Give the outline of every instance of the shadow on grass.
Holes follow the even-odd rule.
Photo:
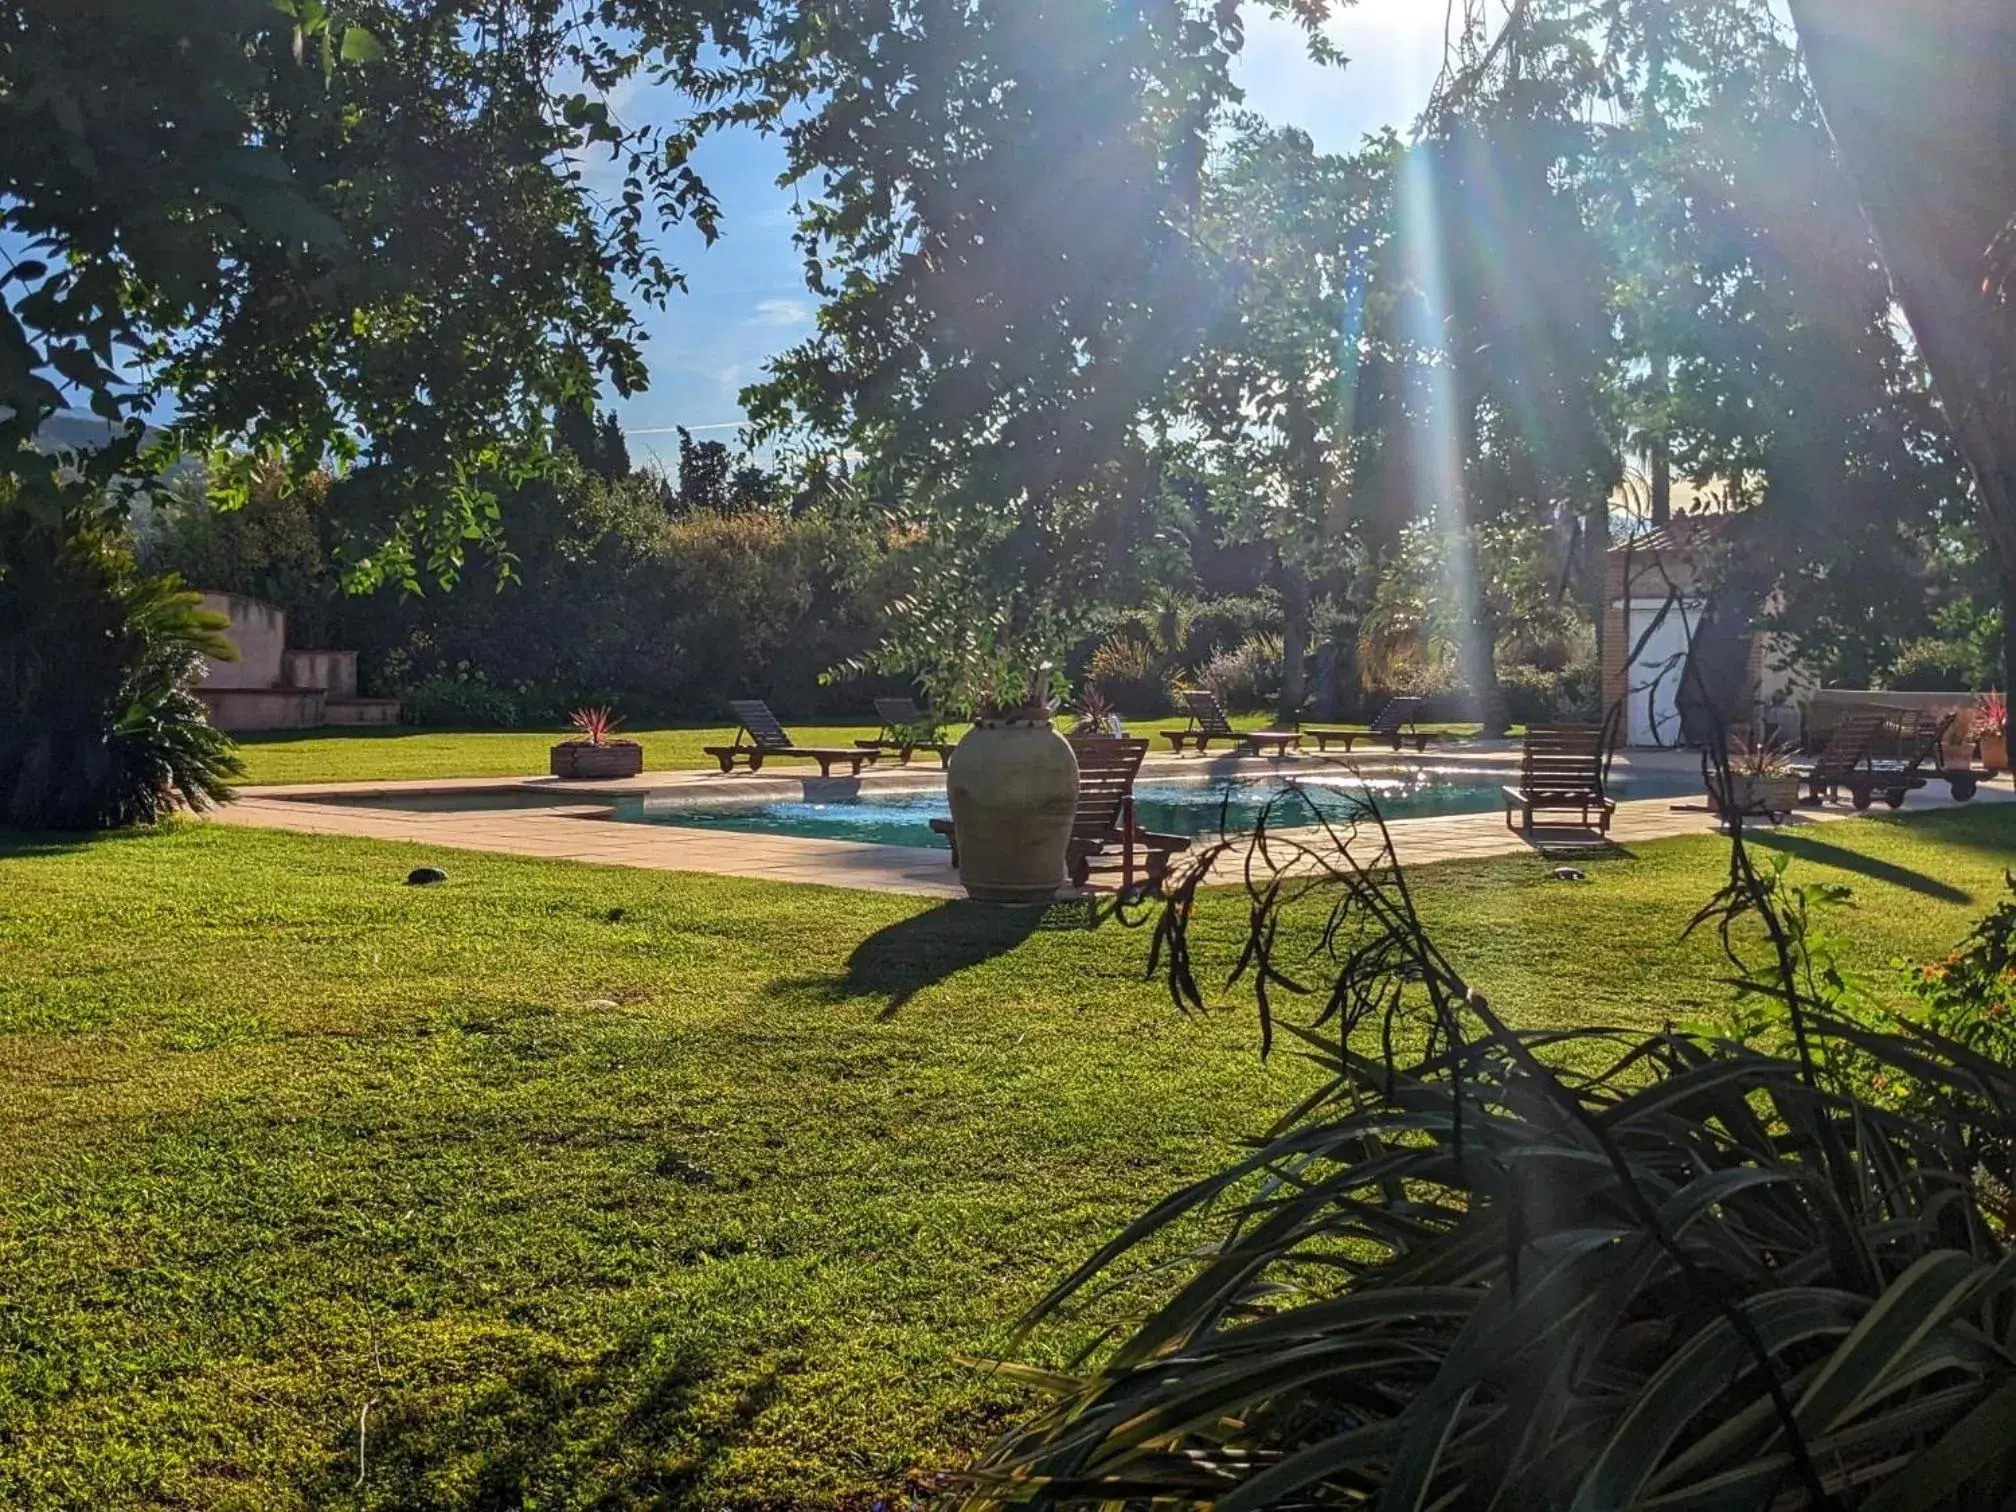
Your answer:
[[[1910,834],[1961,849],[1977,851],[2005,859],[2016,853],[2016,803],[1976,802],[1876,817],[1882,822],[1899,825]]]
[[[111,844],[143,842],[170,833],[174,826],[183,822],[178,819],[167,824],[150,827],[145,826],[103,831],[23,831],[0,828],[0,860],[70,854]]]
[[[451,1504],[482,1509],[516,1508],[572,1492],[593,1507],[682,1506],[711,1468],[747,1438],[751,1422],[776,1398],[779,1374],[759,1358],[739,1370],[680,1352],[668,1361],[648,1362],[649,1348],[640,1342],[585,1366],[557,1357],[512,1362],[503,1368],[434,1369],[448,1378],[388,1400],[370,1419],[361,1463],[357,1438],[347,1433],[332,1445],[331,1477],[320,1489],[331,1498],[368,1484],[382,1504],[413,1507]],[[518,1341],[499,1340],[506,1352]]]
[[[1857,875],[1949,903],[1966,904],[1974,902],[1973,894],[1924,873],[1797,833],[1758,830],[1745,832],[1750,845],[1778,851],[1794,858]]]
[[[1077,931],[1091,926],[1085,905],[1009,906],[954,900],[875,932],[851,953],[844,976],[789,979],[772,984],[773,993],[812,990],[833,1001],[869,996],[885,998],[882,1018],[893,1017],[918,993],[968,969],[1013,952],[1039,931]]]
[[[1520,840],[1543,861],[1637,860],[1637,855],[1624,845],[1592,827],[1577,825],[1557,825],[1537,824],[1528,829],[1515,832]]]

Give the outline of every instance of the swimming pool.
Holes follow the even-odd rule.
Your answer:
[[[1506,772],[1421,772],[1383,776],[1307,776],[1293,782],[1272,776],[1213,780],[1143,779],[1135,788],[1138,821],[1147,830],[1193,836],[1250,831],[1271,804],[1270,827],[1286,828],[1315,823],[1317,810],[1339,816],[1355,799],[1371,798],[1388,820],[1500,811]],[[693,804],[662,795],[618,799],[612,817],[622,821],[702,829],[843,840],[918,848],[945,849],[945,841],[929,829],[929,820],[950,816],[942,788],[880,793],[869,791],[825,800],[769,798],[738,804]],[[1613,798],[1679,797],[1697,791],[1695,784],[1672,778],[1642,776],[1612,782]]]

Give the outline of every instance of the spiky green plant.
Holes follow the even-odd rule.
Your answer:
[[[1793,1052],[1780,1057],[1697,1036],[1511,1030],[1427,937],[1376,823],[1310,845],[1262,832],[1245,853],[1252,931],[1236,972],[1253,980],[1271,1033],[1280,995],[1304,990],[1293,967],[1322,968],[1321,1014],[1289,1030],[1331,1078],[1243,1160],[1152,1208],[1038,1305],[1032,1327],[1103,1282],[1147,1291],[1152,1300],[1124,1338],[1064,1373],[1022,1372],[1057,1394],[1057,1405],[1009,1435],[976,1466],[955,1501],[963,1506],[1496,1509],[1966,1508],[2003,1505],[2016,1483],[2016,1262],[2008,1243],[2016,1081],[2009,1069],[1922,1029],[1870,1030],[1831,1016],[1737,834],[1729,889],[1696,922],[1720,927],[1749,990],[1774,995],[1793,1022]],[[1832,1036],[1927,1093],[1931,1115],[1877,1107],[1817,1068],[1812,1042]],[[1199,1004],[1188,935],[1201,869],[1171,895],[1157,941],[1179,997]],[[1291,958],[1291,941],[1314,938],[1314,962]]]
[[[192,688],[201,675],[204,655],[233,655],[220,633],[225,623],[170,577],[142,576],[125,550],[90,528],[37,522],[22,508],[0,508],[0,825],[24,828],[92,830],[157,821],[181,806],[199,809],[224,800],[240,767],[229,739],[213,727]]]

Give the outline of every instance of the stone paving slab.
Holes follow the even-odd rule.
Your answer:
[[[687,803],[704,792],[732,800],[926,788],[942,784],[942,773],[916,769],[885,771],[860,784],[759,774],[657,773],[614,783],[563,783],[550,778],[322,784],[244,789],[240,801],[210,816],[213,822],[655,870],[707,873],[933,897],[957,897],[961,891],[944,850],[616,822],[606,817],[611,798],[670,793]],[[1396,855],[1403,865],[1528,853],[1570,857],[1577,851],[1715,831],[1717,818],[1704,807],[1662,798],[1620,802],[1607,840],[1573,827],[1537,827],[1530,835],[1509,829],[1498,813],[1407,819],[1390,825]],[[359,806],[355,799],[529,793],[563,800],[554,807],[419,811]],[[1263,758],[1192,757],[1156,759],[1148,769],[1157,778],[1188,771],[1202,777],[1273,769]],[[1618,763],[1622,771],[1698,772],[1698,761],[1683,753],[1638,753]],[[1845,804],[1799,811],[1789,822],[1805,826],[1855,817]],[[1444,754],[1458,765],[1502,764],[1504,753],[1473,749]],[[2016,791],[2007,777],[1982,788],[1976,803],[2016,802]],[[1948,806],[1943,787],[1912,794],[1907,811]],[[1321,766],[1393,770],[1389,755],[1378,762],[1324,758]],[[1237,860],[1229,857],[1212,880],[1236,881]],[[1310,771],[1318,764],[1308,759],[1285,765]]]

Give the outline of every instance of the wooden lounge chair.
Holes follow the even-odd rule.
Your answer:
[[[1103,737],[1071,737],[1079,772],[1078,801],[1072,834],[1067,848],[1066,873],[1072,885],[1081,889],[1110,887],[1126,894],[1137,889],[1158,890],[1165,878],[1171,858],[1191,848],[1190,837],[1142,831],[1136,820],[1133,787],[1149,745],[1146,740]],[[958,838],[952,820],[933,820],[930,827],[950,841],[954,866],[958,860]]]
[[[1226,740],[1257,753],[1270,753],[1278,758],[1300,745],[1300,731],[1270,731],[1242,732],[1232,726],[1216,695],[1207,690],[1195,690],[1183,694],[1190,716],[1189,723],[1184,730],[1163,732],[1177,755],[1191,745],[1202,754],[1213,740]]]
[[[1954,728],[1961,718],[1956,712],[1936,722],[1935,745],[1935,775],[1947,783],[1950,797],[1957,802],[1967,802],[1975,796],[1981,782],[1992,780],[1996,774],[1992,769],[1976,766],[1971,743],[1964,747],[1950,746]],[[1930,721],[1935,717],[1927,713],[1920,716],[1921,720]]]
[[[1928,760],[1937,762],[1940,742],[1951,716],[1944,721],[1904,709],[1870,709],[1845,716],[1814,763],[1800,772],[1811,804],[1838,800],[1844,789],[1856,810],[1867,810],[1879,794],[1890,808],[1900,808],[1909,792],[1927,786],[1920,771]],[[1889,744],[1895,754],[1879,756],[1879,747]],[[1970,798],[1974,789],[1961,778]]]
[[[1808,802],[1822,803],[1838,795],[1841,788],[1852,784],[1855,774],[1870,760],[1871,748],[1891,715],[1891,710],[1863,711],[1844,714],[1813,763],[1795,768],[1808,789]],[[1869,806],[1866,797],[1861,807]]]
[[[1606,835],[1616,806],[1606,793],[1604,772],[1609,725],[1537,725],[1529,728],[1524,744],[1519,785],[1504,787],[1508,828],[1516,811],[1522,815],[1521,829],[1532,830],[1535,812],[1575,812],[1583,825]]]
[[[757,700],[731,701],[730,707],[740,723],[734,745],[702,747],[705,753],[716,758],[723,773],[731,772],[739,762],[746,765],[751,772],[760,771],[766,759],[776,757],[814,760],[819,764],[822,777],[831,777],[833,765],[845,763],[857,778],[863,765],[877,761],[880,751],[860,748],[800,747],[790,737],[764,702]]]
[[[905,697],[875,698],[874,705],[882,726],[876,738],[856,740],[856,747],[881,753],[895,750],[902,764],[907,765],[916,751],[923,750],[938,755],[942,765],[949,764],[949,756],[955,748],[954,743],[915,740],[907,732],[930,725],[931,721],[912,699]]]
[[[1379,715],[1365,727],[1306,728],[1301,732],[1316,739],[1320,751],[1326,751],[1332,741],[1341,741],[1348,754],[1358,739],[1390,741],[1393,751],[1400,751],[1405,741],[1412,740],[1417,752],[1425,751],[1427,741],[1443,739],[1442,732],[1417,730],[1416,723],[1425,700],[1419,697],[1404,696],[1392,698]]]

